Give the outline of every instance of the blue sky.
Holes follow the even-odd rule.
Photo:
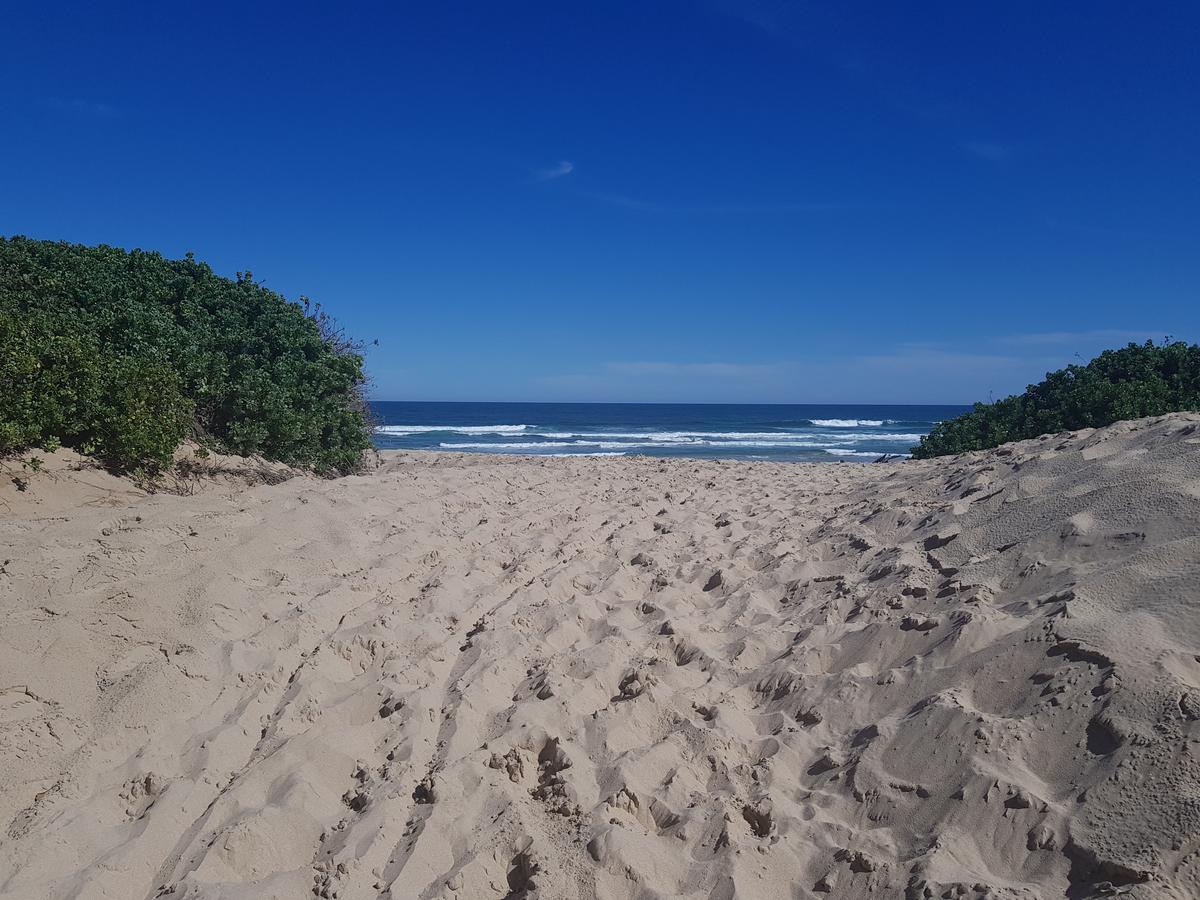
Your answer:
[[[723,0],[556,3],[446,3],[21,4],[6,10],[0,37],[0,232],[195,254],[226,275],[246,268],[279,292],[321,299],[355,335],[380,341],[367,359],[378,399],[840,402],[968,402],[1018,390],[1050,369],[1134,338],[1200,338],[1200,53],[1200,5],[1189,3],[814,3]]]

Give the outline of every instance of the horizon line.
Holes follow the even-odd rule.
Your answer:
[[[968,403],[952,402],[869,403],[865,402],[778,402],[756,401],[749,402],[715,401],[569,401],[543,400],[535,401],[513,400],[425,400],[368,398],[367,403],[438,403],[442,404],[459,403],[463,404],[526,405],[670,405],[693,406],[791,406],[894,407],[917,406],[972,407],[979,400]]]

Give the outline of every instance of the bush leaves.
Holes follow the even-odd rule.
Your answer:
[[[371,440],[364,396],[362,358],[320,309],[294,303],[254,282],[248,273],[228,280],[192,258],[168,260],[157,253],[0,237],[0,453],[58,442],[95,455],[117,469],[151,469],[167,465],[183,438],[195,437],[237,454],[253,454],[333,474],[356,470]]]
[[[1000,444],[1056,432],[1108,425],[1116,421],[1188,410],[1200,410],[1200,346],[1179,342],[1131,344],[1121,349],[1105,351],[1084,366],[1072,365],[1048,374],[1043,382],[1029,386],[1023,394],[1011,396],[991,404],[976,404],[972,411],[940,423],[912,451],[914,458],[927,458],[994,447]]]

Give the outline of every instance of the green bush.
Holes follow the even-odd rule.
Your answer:
[[[328,474],[355,470],[370,442],[361,355],[320,308],[292,303],[241,273],[235,281],[220,276],[191,257],[169,261],[157,253],[0,237],[0,454],[58,442],[97,456],[118,469],[153,469],[167,465],[182,440],[191,436],[236,454],[258,454]]]
[[[1023,394],[1011,396],[991,404],[976,404],[972,411],[938,424],[912,451],[914,458],[927,458],[994,447],[1007,442],[1055,432],[1108,425],[1116,421],[1188,410],[1200,410],[1200,346],[1177,342],[1148,342],[1105,351],[1084,366],[1074,365],[1048,374],[1043,382],[1029,386]]]

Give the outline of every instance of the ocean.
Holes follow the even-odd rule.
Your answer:
[[[653,456],[817,462],[869,462],[884,454],[906,454],[937,422],[964,412],[969,407],[921,405],[787,405],[407,402],[375,401],[370,404],[378,422],[374,438],[379,449],[430,450],[552,456],[618,456],[641,454]]]

